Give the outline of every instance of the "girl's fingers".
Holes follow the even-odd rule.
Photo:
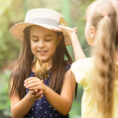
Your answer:
[[[41,80],[37,78],[33,78],[27,81],[24,81],[25,86],[26,85],[38,82],[41,83],[39,82],[44,83],[44,80]]]
[[[39,97],[38,98],[44,94],[42,93],[44,92],[40,91],[36,93],[35,97]]]
[[[37,93],[35,90],[31,89],[30,88],[30,92],[33,96],[34,95]]]
[[[33,81],[30,81],[26,83],[24,83],[24,86],[28,86],[34,83],[38,83],[37,82],[36,80],[31,80]]]
[[[29,84],[36,83],[40,83],[42,81],[38,79],[33,79],[25,82],[24,81],[24,86],[31,85]]]
[[[34,86],[36,87],[32,87],[29,89],[36,90],[34,89],[43,90],[43,87],[39,86]]]
[[[59,26],[60,29],[65,30],[71,30],[72,28],[65,26]]]
[[[35,97],[35,100],[38,100],[42,98],[43,97],[43,93],[42,95]]]
[[[31,77],[27,79],[23,82],[27,83],[32,80],[38,80],[38,78],[36,77]]]
[[[34,95],[37,91],[34,91],[34,90],[43,90],[45,88],[43,84],[44,81],[43,80],[39,80],[38,78],[38,80],[36,79],[32,80],[31,78],[30,81],[29,81],[26,83],[24,83],[25,88],[27,88],[31,90],[32,90],[35,92],[33,93]]]
[[[44,92],[41,91],[37,92],[34,96],[35,100],[37,100],[43,97],[43,93]]]
[[[76,32],[77,31],[77,27],[72,28],[65,26],[60,26],[58,27],[64,31],[69,31],[67,32],[74,31]]]
[[[44,83],[44,80],[41,80],[42,83]]]
[[[72,29],[76,32],[78,29],[79,28],[75,27]]]
[[[38,90],[37,89],[34,90],[37,94]]]
[[[38,89],[29,89],[32,90],[34,95],[38,93]]]
[[[37,83],[32,83],[24,86],[27,88],[32,89],[33,87],[40,86],[40,83],[36,82]]]

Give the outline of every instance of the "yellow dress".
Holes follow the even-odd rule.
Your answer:
[[[94,58],[85,58],[87,59],[83,59],[73,63],[71,67],[71,70],[74,74],[75,78],[77,82],[78,83],[83,86],[84,92],[82,98],[82,118],[101,118],[101,114],[99,113],[97,108],[95,94],[94,96],[93,90],[94,80],[93,82],[95,75],[96,77],[96,73],[94,67]],[[114,95],[113,112],[113,117],[111,118],[118,118],[118,81],[115,81],[115,86]]]

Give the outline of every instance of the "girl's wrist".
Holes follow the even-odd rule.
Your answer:
[[[29,93],[25,96],[28,98],[26,99],[30,101],[28,102],[34,103],[35,101],[35,97],[34,99],[32,95],[31,97],[31,93]]]
[[[47,86],[45,86],[45,90],[43,91],[45,95],[48,93],[50,88]]]
[[[68,36],[72,39],[71,40],[75,39],[76,36],[77,38],[77,36],[76,32],[70,32],[72,33]]]

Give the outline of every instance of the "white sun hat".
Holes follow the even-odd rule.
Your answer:
[[[24,22],[21,22],[14,25],[10,28],[10,33],[15,37],[20,40],[23,40],[24,38],[24,29],[29,26],[34,25],[40,26],[51,30],[53,29],[57,29],[55,30],[61,32],[59,28],[57,27],[60,25],[68,26],[67,25],[67,24],[62,15],[56,11],[51,9],[43,8],[37,8],[35,9],[29,10],[26,15],[25,20]],[[71,40],[68,36],[64,35],[65,44],[67,45],[71,45]]]

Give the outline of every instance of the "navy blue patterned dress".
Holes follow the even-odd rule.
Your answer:
[[[65,116],[60,113],[54,109],[46,99],[44,95],[43,97],[35,102],[30,110],[24,118],[69,118],[69,114],[65,115]],[[49,85],[50,77],[46,80],[44,80],[44,82],[48,87]],[[32,73],[31,71],[30,77],[33,77],[34,75],[33,71]],[[66,66],[66,72],[70,67],[71,66]],[[26,89],[26,95],[28,93],[28,89]],[[50,75],[51,75],[50,71],[49,74]]]

